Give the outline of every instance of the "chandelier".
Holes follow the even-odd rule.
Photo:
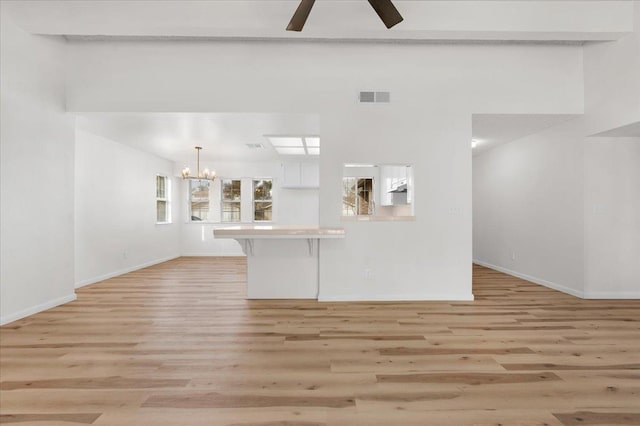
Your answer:
[[[182,175],[183,179],[200,180],[208,180],[213,181],[215,178],[215,171],[211,171],[206,167],[200,174],[200,151],[203,147],[197,146],[195,148],[197,151],[197,172],[196,176],[191,176],[191,172],[189,167],[185,167],[182,171]]]

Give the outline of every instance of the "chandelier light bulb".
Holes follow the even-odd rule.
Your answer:
[[[197,167],[195,176],[191,176],[191,172],[189,167],[185,166],[182,171],[182,175],[183,179],[198,180],[208,180],[213,181],[215,178],[215,172],[210,170],[206,168],[200,172],[200,151],[203,147],[195,147],[197,154]]]

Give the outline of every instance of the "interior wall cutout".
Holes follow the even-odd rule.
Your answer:
[[[358,220],[362,221],[381,220],[414,220],[414,208],[415,192],[412,165],[394,164],[370,164],[348,163],[343,166],[342,193],[342,220]]]

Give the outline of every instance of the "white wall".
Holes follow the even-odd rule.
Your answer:
[[[221,179],[242,179],[241,223],[246,224],[252,223],[252,178],[273,178],[273,220],[270,224],[279,225],[308,225],[317,226],[319,222],[319,198],[317,189],[290,189],[282,188],[281,169],[281,162],[277,161],[265,162],[202,162],[201,169],[207,167],[216,171],[217,180],[213,183],[211,193],[213,221],[220,222],[219,205]],[[188,181],[180,182],[182,194],[180,206],[182,214],[181,253],[185,256],[244,256],[240,245],[234,240],[213,238],[213,228],[235,225],[227,223],[208,223],[189,222],[188,201]],[[184,164],[176,162],[173,174],[178,175]]]
[[[637,138],[587,138],[585,142],[585,296],[591,298],[640,298],[640,144]],[[640,121],[640,1],[634,1],[634,32],[617,42],[589,44],[585,46],[585,134],[589,135]]]
[[[640,298],[640,138],[589,138],[585,143],[585,278],[585,296],[589,298]]]
[[[475,262],[519,276],[581,297],[584,291],[583,238],[584,227],[583,216],[583,189],[584,139],[576,135],[577,121],[571,121],[542,132],[494,148],[473,158],[473,256]]]
[[[471,112],[580,113],[583,107],[582,50],[580,46],[505,45],[422,45],[241,42],[146,42],[70,42],[68,105],[72,111],[107,111],[312,112],[322,115],[322,154],[320,160],[320,225],[346,228],[347,236],[343,241],[323,241],[320,251],[321,300],[369,299],[470,299],[471,295]],[[416,184],[416,221],[401,223],[347,223],[340,220],[342,167],[343,163],[413,163]],[[356,102],[358,90],[391,90],[390,105],[361,105]]]
[[[593,134],[632,123],[640,120],[640,53],[640,1],[636,0],[634,4],[633,18],[634,22],[634,32],[615,42],[595,43],[587,43],[584,48],[585,111],[587,117],[585,134]]]
[[[79,128],[76,134],[75,179],[75,287],[95,282],[136,269],[180,256],[180,229],[182,220],[179,207],[181,179],[173,177],[173,162],[132,148],[111,140],[87,132]],[[173,224],[156,224],[156,178],[157,174],[169,176],[171,180],[172,212]]]
[[[47,308],[75,299],[73,273],[73,194],[74,118],[65,112],[64,71],[65,44],[62,39],[28,35],[12,23],[3,12],[1,18],[0,54],[1,106],[1,212],[0,323],[4,324]]]

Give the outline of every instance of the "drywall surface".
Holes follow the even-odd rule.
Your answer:
[[[585,298],[640,298],[640,138],[596,138],[585,138],[585,209]],[[640,23],[640,1],[634,1],[634,32],[617,42],[589,44],[585,46],[585,134],[589,135],[640,122]]]
[[[345,227],[348,236],[342,241],[323,241],[320,248],[320,296],[321,300],[432,299],[471,299],[472,242],[471,237],[471,112],[580,113],[583,107],[582,54],[581,46],[501,45],[422,45],[242,42],[81,42],[71,42],[68,75],[68,105],[71,111],[194,112],[304,112],[320,114],[322,123],[322,146],[320,158],[319,222],[322,227]],[[341,217],[341,190],[342,168],[344,163],[414,164],[416,222],[394,223],[342,222]],[[387,90],[391,92],[390,104],[358,104],[357,97],[359,90]]]
[[[635,0],[634,5],[634,32],[617,41],[597,43],[587,43],[584,48],[585,113],[588,119],[585,123],[585,134],[590,135],[632,123],[640,121],[640,58],[640,1]]]
[[[581,120],[565,123],[542,132],[497,147],[473,158],[473,200],[474,204],[473,233],[474,259],[477,263],[496,268],[574,295],[582,296],[584,288],[583,253],[583,183],[584,139],[577,134]]]
[[[588,138],[585,143],[585,296],[589,298],[640,298],[640,138]]]
[[[172,176],[174,163],[169,161],[79,129],[76,133],[75,178],[75,287],[88,284],[172,258],[180,256],[180,237],[181,219],[179,206],[181,181]],[[156,175],[169,176],[171,183],[172,224],[156,224]]]
[[[75,300],[73,262],[74,255],[73,228],[74,119],[72,115],[66,113],[64,102],[64,43],[62,39],[29,35],[13,24],[4,13],[0,13],[1,19],[0,55],[1,107],[1,212],[0,323],[6,323],[71,300]]]

